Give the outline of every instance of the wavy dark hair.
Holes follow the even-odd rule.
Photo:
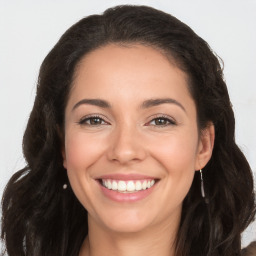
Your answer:
[[[212,156],[204,170],[204,179],[207,198],[207,203],[200,195],[200,178],[197,171],[190,190],[184,199],[181,220],[176,240],[176,255],[183,256],[193,255],[198,256],[237,256],[241,254],[241,234],[255,216],[255,203],[252,172],[246,158],[236,144],[234,135],[235,124],[234,115],[219,60],[204,40],[194,33],[192,29],[171,15],[147,6],[129,6],[125,5],[108,9],[101,15],[93,15],[82,19],[67,30],[47,56],[41,66],[38,80],[36,97],[23,139],[23,152],[28,165],[13,175],[6,187],[2,202],[2,226],[1,237],[6,245],[6,252],[11,256],[23,255],[30,256],[56,255],[77,256],[82,243],[88,233],[87,212],[78,201],[71,188],[63,190],[62,185],[69,182],[64,168],[61,151],[64,135],[64,113],[77,66],[82,58],[91,51],[108,44],[140,44],[159,49],[176,63],[189,77],[188,86],[196,105],[199,131],[204,129],[210,121],[215,125],[215,143]]]

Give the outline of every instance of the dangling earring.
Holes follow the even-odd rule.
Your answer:
[[[67,184],[64,184],[63,186],[63,190],[67,189]]]
[[[204,184],[203,178],[202,169],[200,169],[201,184],[201,194],[204,199],[205,197]]]

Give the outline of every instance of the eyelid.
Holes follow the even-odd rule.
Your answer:
[[[110,122],[106,120],[108,119],[104,116],[100,114],[94,113],[96,114],[92,114],[86,115],[79,119],[79,121],[77,123],[81,125],[85,125],[92,126],[94,125],[86,124],[86,121],[90,119],[97,118],[101,119],[105,124],[100,124],[101,125],[106,125],[106,124],[109,125],[110,123]]]
[[[150,120],[144,125],[149,126],[151,122],[157,119],[164,119],[168,121],[169,123],[170,124],[160,125],[152,125],[155,126],[163,127],[171,125],[177,125],[177,121],[172,117],[168,115],[164,114],[156,114],[152,116],[150,116]]]
[[[164,114],[156,114],[149,117],[149,121],[148,121],[143,125],[148,126],[155,126],[162,127],[174,125],[177,125],[177,121],[172,117],[168,115]],[[104,123],[103,124],[99,124],[98,126],[100,125],[110,125],[110,122],[107,117],[101,114],[96,113],[94,114],[90,114],[86,115],[79,119],[78,124],[80,125],[97,126],[98,125],[96,125],[88,124],[85,122],[90,119],[97,118],[101,119]],[[157,125],[152,125],[151,122],[157,119],[164,119],[169,122],[167,123],[169,124]]]

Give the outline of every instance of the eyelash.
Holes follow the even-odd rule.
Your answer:
[[[77,123],[81,125],[96,126],[110,124],[108,122],[104,120],[105,119],[98,115],[93,115],[91,116],[87,116],[82,118],[82,119]],[[157,125],[156,124],[153,126],[165,127],[171,125],[177,125],[177,124],[174,120],[169,117],[165,115],[156,115],[156,116],[144,125],[149,126],[150,126],[150,123],[155,122],[158,120],[159,122],[160,120],[166,122],[168,123]],[[91,122],[94,118],[94,120],[96,119],[101,122],[100,124],[95,124],[87,123],[85,122],[89,121]],[[102,123],[103,121],[105,123],[103,124]]]
[[[156,125],[156,124],[153,126],[159,126],[161,128],[168,126],[175,125],[177,125],[176,121],[175,121],[171,118],[169,116],[163,115],[159,114],[161,115],[156,115],[152,117],[154,118],[150,120],[150,121],[146,123],[146,126],[149,126],[151,122],[152,124],[153,120],[155,123],[158,119],[158,121],[161,120],[167,122],[167,123],[160,125]]]
[[[109,123],[104,120],[104,118],[103,118],[98,115],[91,115],[93,116],[88,116],[81,118],[79,122],[77,122],[81,125],[96,126],[102,125],[103,123],[97,124],[89,124],[85,122],[89,121],[93,121],[91,120],[95,119],[93,120],[97,119],[101,121],[101,123],[102,121],[107,124],[104,124],[103,125],[109,124]]]

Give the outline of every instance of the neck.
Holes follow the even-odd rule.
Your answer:
[[[152,227],[148,230],[144,230],[139,232],[129,233],[123,233],[115,232],[99,227],[94,221],[89,221],[89,233],[82,246],[79,256],[100,256],[104,255],[121,256],[142,256],[140,255],[154,256],[158,255],[165,256],[174,256],[175,237],[176,237],[179,224],[179,220],[175,223],[169,223],[164,225]]]

